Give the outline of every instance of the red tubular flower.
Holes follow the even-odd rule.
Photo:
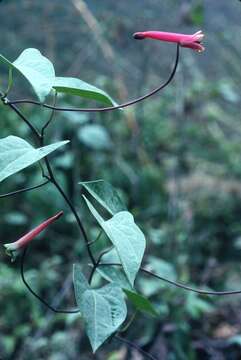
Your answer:
[[[54,216],[48,219],[26,234],[14,243],[4,244],[4,246],[7,250],[6,249],[7,254],[8,254],[14,258],[16,253],[19,249],[23,248],[27,245],[40,233],[53,222],[58,219],[63,215],[63,211],[61,211]]]
[[[201,52],[205,50],[204,46],[202,45],[202,41],[204,37],[204,35],[201,30],[192,35],[188,35],[184,34],[174,33],[155,31],[147,31],[145,32],[138,32],[134,34],[133,35],[134,38],[140,40],[147,38],[149,38],[157,40],[176,43],[183,47],[190,48],[199,52]]]

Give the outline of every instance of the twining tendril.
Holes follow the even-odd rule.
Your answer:
[[[193,288],[189,286],[169,279],[157,274],[142,267],[141,266],[140,271],[158,279],[168,283],[182,289],[193,292],[203,295],[223,296],[233,295],[237,294],[241,294],[241,290],[219,291],[211,291],[194,288]],[[97,266],[115,266],[122,267],[122,264],[114,263],[101,263]]]
[[[181,45],[177,44],[176,53],[176,57],[173,69],[168,79],[162,84],[158,87],[151,91],[145,95],[129,101],[119,105],[107,107],[99,108],[74,108],[62,107],[58,107],[44,103],[39,102],[37,101],[25,99],[21,100],[8,101],[7,100],[6,105],[23,104],[31,104],[40,106],[57,111],[66,112],[66,111],[73,112],[106,112],[125,108],[143,101],[149,98],[162,90],[170,84],[174,77],[176,73],[179,61],[180,50],[180,46]]]
[[[75,313],[79,313],[79,309],[67,310],[57,309],[50,304],[45,300],[38,294],[33,290],[27,281],[25,277],[25,266],[24,266],[27,253],[29,247],[26,247],[23,251],[21,258],[20,269],[21,277],[24,284],[31,294],[36,298],[44,305],[49,309],[54,312],[57,313],[70,314]]]
[[[170,84],[176,73],[179,61],[180,49],[180,45],[177,43],[176,56],[173,68],[167,80],[157,88],[142,96],[119,105],[100,108],[69,108],[56,106],[56,102],[57,96],[55,96],[53,105],[45,104],[31,100],[20,100],[10,101],[4,93],[0,92],[0,98],[5,106],[9,106],[29,128],[42,147],[44,144],[44,136],[45,130],[52,120],[55,111],[96,112],[104,112],[113,111],[119,109],[123,109],[143,101],[149,98],[162,90]],[[48,180],[42,184],[33,187],[20,190],[0,196],[1,198],[32,190],[42,186],[48,183],[52,183],[62,196],[69,207],[74,216],[85,241],[86,247],[93,266],[89,279],[90,284],[96,269],[100,266],[107,266],[114,265],[121,266],[121,264],[105,264],[101,263],[102,256],[110,249],[103,251],[96,261],[91,249],[91,243],[88,238],[81,220],[73,204],[63,190],[57,180],[54,173],[49,160],[47,156],[44,159],[48,174],[44,176]],[[21,111],[16,105],[18,104],[31,104],[52,110],[52,113],[49,119],[42,128],[40,133],[35,127]],[[27,246],[23,251],[21,258],[20,269],[21,277],[24,284],[30,293],[50,310],[56,313],[68,314],[79,313],[79,309],[60,309],[56,308],[34,291],[26,279],[25,274],[25,264],[28,248]],[[190,291],[194,291],[199,293],[213,295],[224,295],[241,293],[241,291],[229,292],[212,292],[200,291],[164,278],[147,270],[148,269],[141,268],[140,270],[143,272],[174,285]],[[128,346],[136,349],[143,355],[149,359],[156,360],[153,356],[143,350],[136,344],[115,334],[114,337]]]

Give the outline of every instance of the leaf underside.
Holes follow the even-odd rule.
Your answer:
[[[121,211],[123,211],[127,210],[127,209],[118,192],[111,184],[106,181],[102,180],[98,180],[94,181],[82,182],[80,184],[93,196],[98,203],[102,206],[112,215],[113,215]]]
[[[83,196],[92,214],[96,219],[105,232],[108,237],[115,247],[121,262],[123,266],[124,271],[132,287],[133,287],[136,276],[141,264],[145,249],[146,243],[145,236],[139,228],[135,223],[132,214],[127,211],[122,211],[116,214],[109,220],[105,221],[96,210],[91,203],[87,198]]]
[[[0,182],[12,175],[18,172],[35,163],[51,153],[60,147],[68,143],[70,141],[63,141],[55,143],[50,145],[35,149],[34,147],[27,142],[21,138],[14,136],[10,136],[0,139]]]
[[[99,348],[108,337],[116,331],[125,320],[127,315],[127,310],[122,290],[117,286],[113,284],[109,284],[99,289],[91,289],[79,266],[74,264],[74,284],[76,300],[83,318],[85,322],[89,339],[94,352]]]

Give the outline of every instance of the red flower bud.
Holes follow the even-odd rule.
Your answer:
[[[140,40],[147,38],[149,38],[157,40],[176,43],[183,47],[190,48],[199,52],[201,52],[205,50],[204,46],[202,45],[202,41],[204,37],[204,35],[201,30],[192,35],[188,35],[184,34],[174,33],[155,31],[147,31],[145,32],[138,32],[133,35],[134,38]]]
[[[48,219],[26,234],[14,243],[4,244],[4,246],[7,250],[6,251],[8,255],[15,257],[16,253],[19,249],[23,248],[27,245],[40,233],[53,222],[58,219],[63,215],[63,211],[61,211],[54,216]]]

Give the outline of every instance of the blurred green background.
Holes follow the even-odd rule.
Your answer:
[[[131,34],[136,31],[157,30],[193,33],[200,29],[204,30],[206,51],[201,55],[182,48],[179,69],[174,81],[164,92],[134,107],[105,114],[58,113],[49,130],[51,140],[71,139],[70,147],[61,150],[52,157],[58,179],[80,211],[89,235],[94,236],[98,231],[96,224],[82,202],[79,181],[105,179],[120,190],[130,210],[146,236],[148,245],[144,263],[161,275],[198,287],[219,290],[241,289],[241,133],[240,108],[241,52],[240,31],[241,3],[237,0],[228,1],[128,0],[117,1],[41,0],[8,0],[0,2],[0,26],[1,54],[13,61],[25,48],[36,47],[54,62],[57,75],[76,76],[105,90],[119,102],[139,96],[163,82],[168,76],[175,57],[175,46],[153,41],[134,41]],[[66,215],[33,243],[27,262],[27,277],[33,287],[46,299],[60,308],[74,306],[72,282],[72,262],[78,262],[88,271],[88,259],[72,215],[52,186],[48,185],[40,190],[1,200],[0,213],[1,238],[0,269],[0,359],[34,360],[47,359],[53,360],[100,359],[112,360],[143,359],[139,353],[114,340],[104,346],[96,355],[92,355],[79,315],[54,315],[32,297],[21,283],[18,262],[11,264],[1,244],[14,241],[31,228],[62,209]],[[123,336],[135,342],[161,360],[210,359],[241,359],[241,305],[240,296],[213,298],[189,293],[141,275],[137,282],[137,289],[148,297],[157,308],[160,315],[158,319],[137,315],[136,322]],[[0,184],[0,194],[41,183],[41,173],[38,166],[33,166]],[[11,134],[23,137],[34,143],[28,130],[10,110],[0,105],[1,138]],[[37,127],[48,117],[48,111],[26,105],[21,108]],[[10,99],[34,97],[23,79],[16,77]],[[81,99],[65,98],[58,100],[62,105],[88,106]],[[0,66],[0,87],[4,88],[7,76],[6,68]]]

